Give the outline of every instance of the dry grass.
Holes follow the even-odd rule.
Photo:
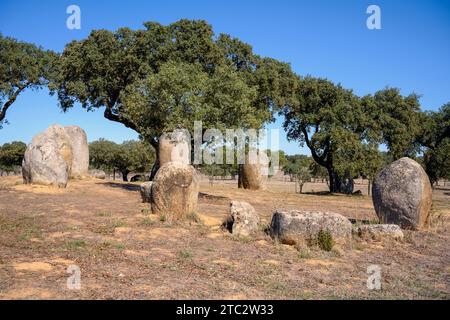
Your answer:
[[[230,199],[247,201],[254,206],[265,224],[269,223],[273,209],[306,209],[338,212],[351,218],[373,220],[375,216],[370,198],[366,196],[341,196],[337,195],[295,194],[293,185],[274,181],[268,191],[242,191],[230,182],[216,184],[212,187],[206,182],[202,184],[199,211],[184,223],[169,223],[149,213],[147,205],[141,203],[137,185],[97,180],[74,181],[65,189],[18,185],[17,178],[0,178],[0,299],[124,299],[259,299],[312,299],[345,298],[377,299],[381,298],[450,299],[449,190],[435,190],[433,208],[432,226],[429,231],[407,232],[405,241],[400,243],[355,241],[352,250],[333,249],[327,252],[312,248],[296,248],[276,243],[262,231],[254,239],[237,239],[228,233],[220,230],[220,224],[228,212]],[[382,291],[370,291],[366,288],[367,266],[377,263],[382,269]],[[66,289],[67,266],[72,264],[80,266],[82,290]],[[322,191],[323,185],[306,186],[306,191]]]

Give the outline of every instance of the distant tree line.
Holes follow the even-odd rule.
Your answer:
[[[120,144],[104,139],[100,139],[89,144],[90,166],[94,169],[101,169],[108,173],[114,173],[119,172],[122,176],[123,181],[128,181],[128,176],[130,172],[141,173],[145,173],[150,171],[152,165],[155,160],[155,152],[151,146],[141,141],[125,141]]]
[[[0,171],[13,172],[17,171],[17,168],[21,166],[24,155],[26,148],[26,144],[19,141],[15,141],[10,143],[6,143],[0,146]]]

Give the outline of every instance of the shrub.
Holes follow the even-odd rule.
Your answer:
[[[332,235],[329,231],[321,230],[320,230],[317,236],[317,243],[320,248],[325,251],[331,251],[334,245],[334,241]]]

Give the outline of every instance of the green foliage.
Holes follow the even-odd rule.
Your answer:
[[[377,152],[376,136],[372,131],[373,121],[366,111],[367,104],[363,102],[350,91],[325,79],[319,79],[308,77],[299,80],[297,92],[298,101],[294,104],[284,108],[282,112],[285,117],[284,128],[286,129],[289,140],[296,140],[310,149],[313,160],[328,171],[331,192],[342,192],[341,177],[345,175],[350,178],[357,176],[365,170],[370,159],[366,156],[368,152],[372,154]]]
[[[352,192],[352,179],[359,176],[365,177],[372,180],[376,174],[386,163],[404,156],[415,157],[420,148],[416,138],[422,130],[420,125],[422,116],[420,110],[419,97],[414,94],[406,96],[401,95],[399,89],[389,88],[376,92],[373,96],[369,95],[362,98],[355,96],[351,91],[324,79],[317,79],[309,77],[300,80],[297,93],[298,97],[298,103],[284,108],[282,113],[286,116],[284,126],[288,134],[288,139],[300,141],[301,146],[305,144],[309,147],[314,161],[328,171],[331,192]],[[385,144],[389,150],[386,156],[379,151],[379,144]]]
[[[283,150],[279,150],[278,152],[279,162],[279,166],[280,168],[284,168],[288,163],[287,155],[286,154]],[[270,158],[271,155],[272,154],[268,152],[267,154]]]
[[[155,153],[153,148],[144,142],[138,141],[126,141],[121,144],[117,144],[111,141],[100,139],[100,140],[89,143],[90,159],[90,163],[92,167],[110,172],[114,170],[118,170],[124,175],[124,179],[129,172],[145,172],[149,171],[155,159]]]
[[[212,178],[213,177],[219,177],[234,176],[238,174],[238,166],[235,164],[231,165],[225,164],[213,164],[209,165],[205,164],[201,164],[203,165],[198,166],[199,171],[208,176]]]
[[[66,249],[71,250],[78,249],[86,247],[87,244],[86,241],[82,240],[72,240],[68,242],[64,245],[65,250]]]
[[[332,250],[334,245],[334,241],[332,235],[329,231],[324,230],[320,230],[317,236],[317,243],[320,248],[325,251],[329,251],[328,252]]]
[[[192,64],[169,62],[162,65],[159,73],[150,75],[145,79],[127,87],[126,91],[121,96],[121,100],[127,107],[124,113],[137,127],[140,134],[147,138],[157,137],[160,133],[174,130],[178,128],[187,129],[192,133],[195,120],[202,121],[205,128],[212,127],[221,130],[233,127],[242,127],[259,128],[261,124],[260,117],[251,108],[256,95],[255,88],[248,86],[232,67],[217,67],[214,73],[210,74],[202,70],[202,66],[198,64]]]
[[[21,92],[28,88],[35,90],[39,89],[48,84],[53,75],[54,62],[57,57],[56,53],[50,51],[46,51],[32,44],[21,42],[9,37],[3,37],[0,33],[0,130],[6,119],[6,115],[7,111],[15,101]]]
[[[424,157],[424,161],[425,169],[433,185],[440,179],[450,180],[450,138],[446,138],[441,142],[435,150],[429,150],[425,152]]]
[[[296,182],[299,186],[299,192],[302,193],[302,190],[305,183],[311,180],[312,176],[310,167],[313,162],[312,158],[304,155],[294,155],[292,156],[286,156],[287,163],[283,168],[284,173],[289,175],[291,180]],[[297,184],[296,187],[297,190]]]
[[[13,171],[17,166],[21,166],[25,151],[26,151],[26,143],[15,141],[10,143],[6,143],[0,146],[0,170],[9,171]]]
[[[328,184],[328,182],[329,176],[327,171],[326,168],[320,165],[316,162],[315,161],[311,161],[310,168],[309,167],[312,177],[317,179],[326,180]]]
[[[440,179],[450,179],[450,103],[446,103],[438,112],[428,112],[421,115],[421,132],[418,137],[418,141],[424,148],[423,164],[432,184],[436,182]]]
[[[215,36],[210,25],[201,20],[183,20],[166,26],[153,22],[147,22],[144,29],[136,30],[122,28],[114,32],[103,30],[92,31],[88,38],[80,41],[74,41],[67,45],[59,62],[59,75],[52,88],[57,95],[63,111],[71,108],[77,101],[88,110],[105,107],[104,116],[110,120],[120,122],[136,131],[156,148],[160,134],[178,128],[192,129],[194,120],[202,120],[205,127],[223,128],[248,127],[256,128],[273,119],[272,111],[283,106],[294,98],[295,77],[288,65],[272,59],[262,58],[254,54],[251,47],[239,40],[223,34]]]
[[[155,221],[149,218],[150,217],[146,217],[142,219],[139,223],[140,226],[145,226],[143,227],[151,226],[155,224]]]
[[[90,165],[94,168],[103,170],[107,172],[112,172],[116,167],[116,158],[119,152],[119,145],[113,142],[104,139],[100,139],[89,144]]]
[[[191,259],[193,255],[191,251],[187,250],[181,250],[177,252],[177,258],[180,260],[184,260]]]
[[[299,169],[297,168],[305,167],[309,168],[313,162],[313,160],[311,157],[304,155],[288,155],[284,158],[286,158],[286,162],[284,166],[283,167],[284,172],[287,174],[295,173]]]
[[[140,141],[126,141],[119,145],[119,151],[115,160],[117,169],[123,172],[124,171],[147,172],[151,169],[151,165],[152,165],[155,159],[155,153],[152,147],[145,143]]]
[[[390,154],[394,161],[405,156],[414,158],[418,150],[418,144],[414,142],[421,129],[420,122],[420,109],[419,96],[415,94],[411,94],[407,96],[402,96],[399,89],[395,88],[386,88],[375,93],[374,97],[366,97],[366,114],[372,118],[373,132],[377,134],[381,140],[388,148]]]

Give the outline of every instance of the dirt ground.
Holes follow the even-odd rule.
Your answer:
[[[351,249],[324,252],[317,249],[304,251],[274,242],[263,230],[253,239],[238,239],[218,228],[228,212],[230,199],[247,201],[254,206],[265,224],[269,224],[272,212],[276,209],[307,209],[337,212],[354,219],[375,220],[375,214],[369,196],[343,196],[320,194],[327,186],[318,184],[306,186],[305,191],[310,194],[295,194],[293,183],[271,182],[267,191],[245,191],[237,189],[236,182],[202,183],[198,216],[201,222],[168,223],[151,214],[148,205],[141,202],[137,184],[98,180],[71,181],[67,189],[59,189],[22,185],[18,177],[0,178],[0,299],[402,299],[450,299],[450,187],[436,189],[434,195],[432,227],[425,231],[405,233],[404,242],[369,242],[354,240]],[[382,290],[367,290],[367,267],[376,264],[381,268]],[[80,268],[81,290],[68,289],[67,280],[72,275],[66,271],[71,264]]]

